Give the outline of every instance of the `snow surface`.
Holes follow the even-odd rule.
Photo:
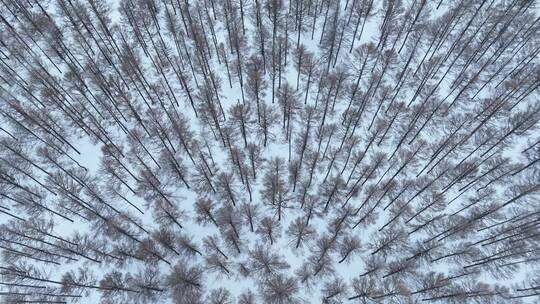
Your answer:
[[[361,251],[345,263],[334,263],[336,273],[348,283],[365,271],[365,261],[371,251],[368,245],[378,233],[378,229],[390,219],[390,213],[377,209],[378,218],[368,225],[361,225],[352,232],[361,238],[362,246]],[[291,267],[283,272],[291,276],[306,260],[314,247],[314,240],[299,250],[294,250],[285,232],[293,220],[300,216],[304,216],[304,211],[298,208],[298,203],[293,201],[290,208],[286,209],[281,222],[282,237],[271,247],[272,252],[280,254]],[[194,203],[199,196],[211,196],[179,185],[172,185],[167,189],[172,191],[175,203],[186,213],[185,230],[200,246],[204,236],[221,233],[218,229],[209,225],[200,225],[193,220],[195,216]],[[220,171],[230,171],[229,151],[203,131],[204,125],[196,118],[179,85],[175,83],[175,88],[181,101],[179,111],[189,119],[191,131],[198,132],[197,137],[201,140],[206,135],[211,142],[214,161]],[[102,157],[102,144],[85,136],[77,139],[72,135],[72,143],[81,153],[70,152],[71,157],[88,169],[88,175],[97,177],[100,173]],[[237,275],[225,276],[205,271],[205,285],[209,288],[225,287],[235,298],[247,289],[257,290],[257,282],[253,278]],[[230,107],[240,101],[240,85],[238,79],[233,79],[233,87],[229,88],[225,66],[217,63],[214,56],[211,67],[222,80],[221,98],[226,114]],[[525,162],[521,152],[538,134],[538,130],[523,136],[514,136],[512,140],[502,152],[503,156],[510,158],[512,163]],[[96,236],[88,223],[79,219],[74,223],[61,219],[55,218],[54,234],[68,237],[78,232]],[[275,139],[263,152],[264,159],[270,159],[276,156],[288,159],[288,144],[281,131],[280,122],[274,129]],[[530,269],[522,268],[517,275],[507,279],[495,278],[487,272],[477,279],[488,283],[497,282],[506,286],[525,281],[534,270],[538,270],[538,265],[534,264]],[[80,264],[80,266],[91,269],[98,279],[109,270],[117,269],[124,273],[134,273],[141,269],[143,265],[134,262],[122,267],[108,265]],[[128,200],[144,209],[145,215],[137,215],[147,229],[152,229],[157,227],[148,204],[143,197],[129,194]],[[367,22],[361,41],[356,42],[355,47],[370,41],[377,43],[381,18],[381,13]],[[313,288],[301,288],[299,296],[307,303],[321,303],[321,284],[314,284]],[[318,23],[313,41],[308,33],[302,35],[301,41],[313,52],[319,53],[319,39],[322,28]],[[264,198],[260,192],[263,186],[260,181],[265,171],[263,167],[257,174],[259,178],[252,188],[254,203],[262,206]],[[51,280],[59,280],[65,271],[76,269],[76,265],[66,263],[60,267],[47,267]],[[112,8],[111,16],[112,22],[123,27],[128,27],[120,12],[118,1],[109,1]],[[339,65],[358,68],[360,64],[350,57],[347,45],[341,51]],[[318,217],[313,219],[313,226],[320,236],[328,230],[329,218]],[[394,138],[383,145],[373,148],[369,153],[370,158],[377,152],[391,153],[398,138]],[[339,114],[343,112],[347,105],[345,97],[327,119],[339,125],[341,118]],[[249,227],[243,226],[241,235],[251,247],[260,241],[258,236],[248,231]],[[426,146],[430,141],[430,133],[437,135],[448,132],[448,130],[438,130],[438,126],[433,122],[428,124],[429,132],[424,132],[422,139],[426,140]],[[458,210],[468,203],[466,195],[443,210],[446,215]],[[297,72],[293,66],[289,66],[284,74],[283,83],[287,82],[294,86]],[[453,265],[443,262],[430,265],[429,270],[449,273]],[[227,44],[226,30],[223,21],[217,23],[216,31],[219,41]],[[357,134],[365,141],[368,135],[367,126],[373,114],[371,111]],[[79,303],[98,303],[100,296],[98,292],[91,292],[89,296],[81,299]],[[146,59],[148,78],[152,81],[162,81]],[[326,161],[316,176],[314,184],[319,186],[325,176]],[[495,187],[496,196],[501,202],[507,195],[504,185]],[[310,89],[309,104],[314,105],[317,86],[315,79]],[[366,193],[362,192],[349,203],[354,206],[359,206],[366,197]],[[435,10],[434,4],[430,4],[432,9],[430,18],[434,19],[444,13],[446,4],[439,10]],[[249,198],[241,185],[237,183],[241,203],[248,202]],[[495,88],[486,88],[477,100],[495,95]],[[443,90],[436,93],[441,98],[447,95],[449,83],[443,83]],[[253,32],[253,23],[246,17],[248,37]],[[171,266],[161,263],[160,268],[164,275],[171,271]],[[190,263],[204,267],[204,259],[197,258]],[[245,252],[233,259],[238,262],[246,260],[247,256]],[[420,233],[409,241],[422,240],[428,234]],[[0,213],[0,223],[6,223],[12,219]],[[403,92],[403,100],[409,100],[414,91]],[[366,185],[373,184],[381,177],[383,170],[378,171],[379,175]],[[268,89],[264,101],[270,105],[271,95]],[[362,82],[365,91],[370,76],[370,72]],[[449,200],[459,193],[455,189],[448,194]],[[125,203],[113,200],[113,205],[126,207]],[[97,184],[101,187],[105,187],[107,181],[101,181],[98,177]],[[382,10],[382,2],[376,1],[376,11]],[[297,121],[295,133],[301,131],[301,121]],[[170,300],[163,296],[158,303],[169,303]],[[539,102],[537,93],[531,99],[530,103]],[[341,164],[330,175],[338,175],[341,168]],[[312,195],[318,196],[317,187],[312,187]],[[514,111],[523,110],[527,104],[523,103]],[[55,15],[54,5],[50,5],[50,14]],[[355,151],[363,149],[365,142],[357,146]],[[264,214],[270,214],[270,210],[263,206]],[[333,260],[339,260],[338,254],[332,254]],[[189,161],[186,156],[182,155],[185,165]],[[170,39],[166,38],[170,46],[175,45]],[[347,168],[343,177],[347,177],[350,168]],[[389,79],[389,86],[393,87],[393,79]],[[418,168],[422,168],[425,163],[420,161]],[[236,145],[243,147],[240,138]],[[300,95],[303,101],[303,91],[300,87]],[[353,290],[349,289],[348,296],[353,295]],[[136,215],[133,209],[129,209],[130,214]],[[421,46],[422,53],[428,46]],[[291,48],[295,43],[295,39],[291,40]],[[136,50],[143,56],[139,46]],[[464,105],[462,109],[466,110],[469,105]],[[114,127],[107,126],[114,133]],[[301,84],[305,84],[305,79],[301,79]],[[169,78],[174,79],[171,71]],[[34,152],[30,146],[28,152]],[[435,171],[429,176],[434,177]],[[344,10],[340,14],[348,13]],[[160,172],[154,167],[156,173]]]

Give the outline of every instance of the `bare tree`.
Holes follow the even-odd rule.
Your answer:
[[[262,278],[271,277],[274,275],[278,275],[279,272],[290,267],[289,264],[284,261],[282,256],[272,252],[270,248],[263,245],[259,244],[254,249],[249,252],[250,256],[250,263],[252,270],[253,270],[260,274]]]
[[[270,242],[270,245],[273,245],[276,240],[280,238],[281,233],[281,229],[280,222],[273,218],[268,216],[261,219],[255,232],[260,235],[264,242]]]
[[[297,303],[301,303],[301,299],[297,296],[298,290],[298,286],[293,278],[279,274],[274,276],[269,277],[267,280],[263,281],[260,287],[262,297],[265,303],[274,304],[282,304],[289,303],[293,304]]]

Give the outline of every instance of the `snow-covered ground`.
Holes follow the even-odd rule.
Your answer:
[[[0,212],[1,236],[0,303],[257,303],[514,303],[538,301],[538,290],[539,212],[538,120],[539,30],[537,7],[525,1],[399,1],[346,0],[342,1],[175,1],[135,0],[113,1],[58,1],[2,1],[0,121]],[[199,200],[211,200],[213,217],[200,221]],[[311,232],[300,244],[291,231],[296,221]],[[253,232],[245,215],[245,207],[257,208]],[[258,102],[252,91],[258,75],[264,83]],[[246,142],[260,150],[259,161],[252,163]],[[249,289],[255,293],[255,302],[241,302],[241,295]],[[216,236],[219,250],[203,245],[208,236]],[[272,236],[259,231],[269,222],[275,226]],[[69,281],[65,274],[71,271],[87,275]],[[163,230],[171,234],[170,245],[158,237]],[[297,31],[306,53],[298,56]],[[308,52],[313,55],[313,68],[309,74]],[[266,145],[264,119],[270,123]],[[257,248],[263,248],[263,258],[257,259]],[[243,111],[242,123],[233,110]],[[300,78],[297,60],[303,59]],[[201,278],[191,278],[200,268]]]

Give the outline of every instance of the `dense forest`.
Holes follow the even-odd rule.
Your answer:
[[[208,304],[387,303],[540,303],[540,29],[538,1],[527,0],[0,0],[0,303]]]

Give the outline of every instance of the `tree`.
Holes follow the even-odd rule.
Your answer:
[[[306,79],[304,99],[304,104],[307,104],[310,87],[312,80],[318,76],[318,71],[317,66],[321,60],[317,60],[313,52],[307,51],[302,55],[302,60],[301,65],[299,62],[299,75],[303,75]]]
[[[294,279],[290,277],[287,277],[281,274],[277,274],[279,275],[272,276],[262,282],[260,288],[262,296],[264,302],[270,304],[282,304],[289,303],[293,304],[297,303],[301,303],[300,298],[296,295],[299,289]]]
[[[177,239],[179,251],[184,256],[193,257],[197,255],[202,256],[202,254],[199,250],[197,245],[193,242],[192,237],[186,234],[180,234]]]
[[[265,103],[261,103],[261,113],[259,122],[257,132],[262,143],[265,148],[270,140],[271,143],[274,139],[274,136],[272,132],[272,128],[278,121],[278,117],[273,107],[271,107]]]
[[[278,275],[283,270],[290,268],[289,264],[284,261],[282,256],[272,252],[270,248],[260,244],[258,244],[254,249],[249,252],[251,269],[257,273],[261,274],[261,278],[270,278],[273,276]]]
[[[246,148],[248,144],[248,136],[250,135],[251,127],[253,122],[251,109],[249,105],[245,105],[238,103],[229,109],[230,113],[231,121],[235,123],[235,124],[240,130],[241,135],[243,139]]]
[[[289,142],[289,155],[291,154],[292,132],[293,134],[294,123],[299,107],[300,109],[299,101],[295,92],[293,88],[286,81],[278,91],[277,96],[278,102],[280,106],[283,116],[282,123],[282,128],[284,132],[285,137],[285,141]]]
[[[340,242],[339,245],[339,249],[340,255],[343,257],[339,260],[338,264],[348,260],[353,255],[355,251],[357,251],[361,248],[360,244],[360,240],[358,237],[346,235]]]
[[[261,146],[255,143],[251,142],[250,142],[247,147],[247,156],[249,160],[251,172],[254,180],[257,178],[257,173],[258,169],[263,162],[264,162],[264,158],[262,156]]]
[[[218,288],[211,291],[209,295],[207,296],[206,301],[207,303],[216,304],[230,304],[234,303],[232,297],[230,293],[227,289],[222,288]]]
[[[323,27],[321,36],[320,45],[324,53],[323,60],[328,62],[326,69],[327,74],[328,73],[331,63],[335,60],[334,57],[337,58],[338,50],[339,32],[339,28],[342,27],[342,20],[340,17],[340,4],[341,3],[337,2],[333,5],[329,4],[326,12],[326,16],[330,15],[329,21],[325,16],[325,21]],[[325,26],[328,25],[328,28]],[[330,12],[330,8],[332,9]]]
[[[281,220],[283,209],[287,208],[286,204],[289,199],[288,194],[289,189],[286,184],[282,176],[285,171],[283,158],[275,157],[268,164],[265,175],[263,178],[264,187],[261,191],[261,195],[266,198],[266,203],[273,209],[275,209],[279,221]]]
[[[197,303],[202,296],[203,292],[202,271],[201,267],[189,266],[189,264],[184,262],[185,263],[180,263],[174,266],[173,270],[167,279],[167,284],[171,289],[175,303]]]
[[[220,246],[221,240],[217,235],[213,235],[206,237],[203,241],[203,245],[207,253],[207,254],[211,255],[213,253],[211,252],[217,253],[224,257],[226,259],[228,259],[228,257],[221,248]]]
[[[281,229],[280,222],[271,217],[268,216],[261,219],[255,232],[260,235],[264,242],[270,242],[270,246],[274,244],[275,240],[279,239],[281,234]]]
[[[370,254],[374,255],[379,253],[385,256],[391,251],[394,246],[402,245],[405,240],[405,234],[403,230],[385,230],[381,236],[375,240],[373,244],[370,244],[370,247],[374,248],[374,251]]]
[[[264,77],[264,63],[260,56],[253,55],[249,57],[249,58],[246,64],[247,76],[247,83],[246,92],[249,99],[255,100],[256,106],[257,118],[257,122],[260,123],[262,114],[262,109],[261,107],[264,102],[265,92],[268,85]]]
[[[250,231],[252,232],[256,231],[254,229],[256,219],[258,218],[261,212],[259,211],[261,211],[258,204],[247,203],[243,203],[241,207],[242,209],[242,215],[244,219],[244,222],[250,227]]]
[[[232,274],[231,264],[228,260],[228,259],[221,255],[214,253],[205,257],[205,264],[207,269],[216,273],[219,275],[224,275],[222,276],[230,277]]]
[[[216,226],[218,226],[218,224],[216,220],[216,207],[214,203],[209,199],[201,198],[199,198],[196,202],[195,204],[197,216],[197,221],[205,224],[212,223]]]
[[[233,173],[220,173],[218,177],[217,176],[216,188],[219,199],[228,204],[236,205],[238,198],[237,192],[235,189],[235,179]]]
[[[219,224],[220,229],[225,230],[225,231],[230,229],[237,238],[239,238],[239,233],[242,226],[241,223],[241,219],[238,212],[235,211],[237,209],[225,206],[217,210],[217,217],[216,219]]]
[[[288,227],[287,234],[291,240],[290,242],[294,247],[296,249],[303,247],[306,241],[310,240],[315,233],[314,229],[308,225],[305,219],[301,217],[297,217]]]
[[[348,289],[347,285],[341,278],[337,277],[325,282],[324,287],[322,291],[323,294],[322,299],[322,303],[338,303],[345,300]]]
[[[254,293],[250,290],[248,289],[239,296],[238,304],[252,304],[256,303],[256,299]]]

